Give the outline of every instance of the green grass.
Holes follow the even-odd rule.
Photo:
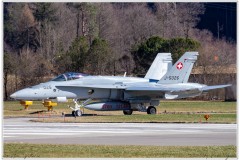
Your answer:
[[[126,146],[122,146],[124,145],[119,146],[101,145],[62,145],[40,144],[30,144],[8,143],[4,143],[4,157],[13,158],[41,157],[42,158],[48,157],[49,158],[98,158],[140,158],[138,157],[147,158],[160,158],[175,157],[179,158],[182,157],[191,158],[196,157],[194,158],[201,157],[207,158],[218,157],[225,158],[232,157],[236,157],[236,146],[175,146],[130,146],[132,145]]]
[[[236,102],[230,102],[208,101],[161,101],[160,106],[157,107],[158,113],[157,115],[148,115],[144,112],[133,112],[133,115],[129,116],[123,115],[122,111],[95,111],[84,109],[84,114],[96,115],[94,116],[86,116],[74,118],[75,117],[66,117],[65,120],[67,122],[169,122],[190,123],[207,122],[204,118],[204,114],[210,114],[209,123],[236,123]],[[40,101],[34,102],[34,104],[29,107],[29,110],[24,110],[24,107],[20,105],[18,101],[13,101],[9,102],[4,102],[4,117],[41,117],[36,121],[53,122],[63,122],[63,118],[59,118],[63,111],[66,114],[70,114],[71,110],[65,106],[70,105],[74,105],[71,103],[59,103],[57,107],[54,107],[54,111],[50,112],[47,112],[47,108],[43,107]],[[57,115],[58,118],[42,119],[42,114],[47,116],[52,115]]]
[[[160,103],[159,110],[161,112],[165,112],[163,111],[170,112],[207,112],[212,113],[210,112],[232,113],[236,113],[236,108],[237,110],[236,103],[237,102],[231,102],[213,101],[162,101],[164,102]]]

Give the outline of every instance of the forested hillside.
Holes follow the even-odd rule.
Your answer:
[[[152,62],[158,52],[172,52],[174,61],[186,51],[198,51],[200,55],[196,66],[214,66],[236,64],[236,44],[222,39],[217,39],[213,37],[211,32],[207,30],[199,30],[196,26],[200,20],[199,16],[205,13],[205,8],[203,3],[4,3],[4,76],[5,98],[8,98],[9,93],[21,88],[39,83],[59,74],[66,72],[81,72],[96,75],[117,75],[122,74],[126,71],[128,75],[132,75],[145,74]]]

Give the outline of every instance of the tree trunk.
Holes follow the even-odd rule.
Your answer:
[[[7,100],[8,98],[7,84],[8,80],[8,71],[5,71],[4,74],[4,96],[5,94],[4,100]]]
[[[80,24],[79,20],[80,14],[78,10],[77,15],[77,39],[79,36],[79,25],[80,27],[79,22]]]

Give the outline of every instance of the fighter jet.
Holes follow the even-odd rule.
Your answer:
[[[91,110],[104,111],[108,111],[123,110],[124,115],[131,115],[133,111],[147,112],[147,114],[157,114],[156,106],[160,104],[160,99],[177,99],[198,96],[209,91],[210,90],[232,86],[230,84],[224,85],[207,86],[207,85],[195,83],[187,83],[194,64],[197,59],[198,52],[187,52],[171,67],[167,67],[168,70],[162,70],[160,76],[156,74],[156,71],[151,68],[155,68],[153,64],[150,68],[148,74],[146,74],[145,78],[109,76],[95,76],[73,73],[63,74],[52,80],[51,81],[34,86],[18,91],[11,95],[12,98],[20,100],[53,100],[59,102],[65,102],[69,99],[74,99],[75,106],[71,107],[73,116],[81,116],[82,112],[80,108],[83,107]],[[79,105],[78,100],[86,100]],[[158,64],[159,56],[154,64]],[[164,71],[168,71],[165,75]],[[150,72],[154,73],[151,76]],[[166,62],[167,66],[169,61]],[[94,100],[94,102],[90,101]]]

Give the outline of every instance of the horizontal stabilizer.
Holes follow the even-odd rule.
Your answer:
[[[229,84],[227,85],[219,85],[211,86],[207,86],[202,88],[202,91],[206,91],[210,90],[223,88],[228,87],[233,85]]]

